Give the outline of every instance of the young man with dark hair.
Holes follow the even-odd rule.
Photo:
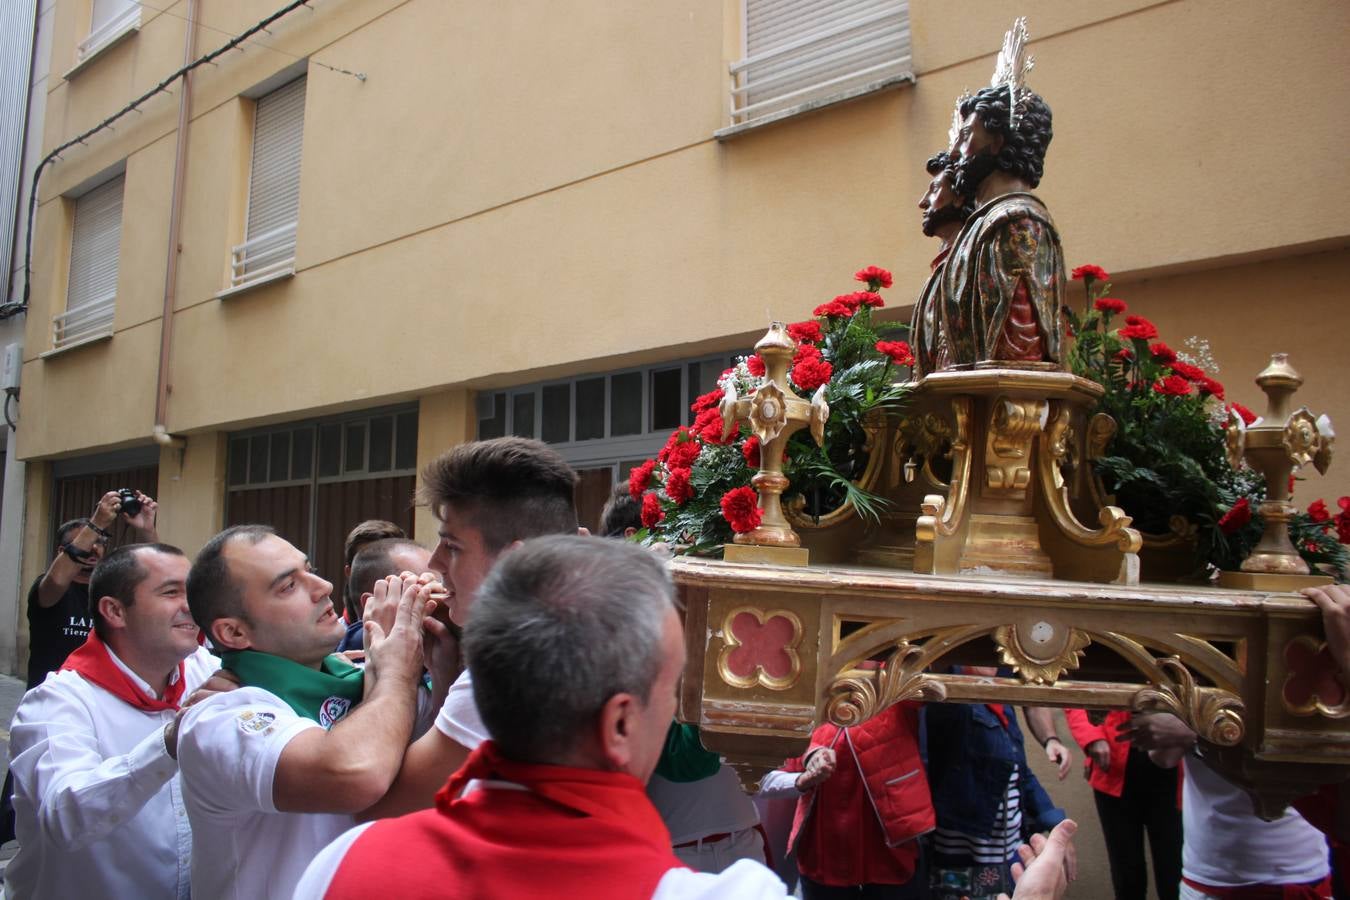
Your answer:
[[[436,809],[353,829],[318,856],[297,889],[296,898],[367,898],[377,892],[394,896],[619,898],[690,896],[783,899],[784,885],[764,866],[745,860],[718,876],[690,872],[670,851],[670,836],[642,788],[662,753],[684,663],[682,630],[673,602],[673,587],[661,561],[645,549],[612,541],[556,536],[534,539],[502,557],[483,586],[464,636],[474,694],[492,739],[480,745],[439,794]],[[469,779],[479,779],[481,787],[459,796]]]
[[[189,563],[178,548],[159,543],[123,546],[113,551],[95,567],[89,585],[94,630],[57,672],[23,697],[11,729],[19,853],[5,871],[6,888],[13,897],[173,898],[186,896],[192,842],[177,777],[176,732],[182,714],[181,705],[218,668],[218,660],[201,648],[185,595]]]
[[[358,523],[348,534],[344,543],[343,555],[344,563],[344,586],[339,613],[348,612],[348,626],[359,624],[361,617],[359,613],[354,617],[350,616],[353,598],[360,595],[351,593],[352,567],[356,556],[364,547],[376,542],[389,539],[404,539],[408,536],[401,527],[387,520],[369,519]],[[335,606],[340,598],[335,598]]]
[[[106,551],[113,527],[123,510],[119,491],[109,491],[101,497],[91,517],[75,519],[62,524],[58,530],[55,554],[48,569],[30,588],[27,601],[30,640],[27,687],[35,687],[51,672],[57,670],[68,655],[83,644],[90,628],[88,586],[91,573]],[[124,521],[140,530],[145,541],[158,541],[155,526],[157,505],[149,496],[136,492],[142,506],[135,516],[123,516]]]
[[[391,623],[382,627],[371,613],[366,623],[367,668],[359,670],[332,651],[345,630],[330,601],[333,585],[314,572],[305,554],[264,526],[237,526],[214,537],[200,553],[187,581],[191,612],[222,652],[222,664],[243,686],[208,698],[184,715],[179,738],[184,803],[201,851],[192,858],[192,894],[210,898],[288,898],[305,866],[317,851],[355,822],[353,815],[381,798],[397,771],[413,729],[420,694],[424,622],[431,588],[413,579],[389,578],[382,595],[398,602]],[[451,674],[433,675],[442,686]]]
[[[439,542],[429,563],[451,593],[451,620],[462,628],[470,619],[476,591],[499,556],[522,541],[535,536],[578,533],[574,495],[577,476],[557,452],[542,442],[514,437],[463,444],[447,452],[426,466],[419,495],[439,521]],[[398,815],[430,806],[444,781],[488,735],[475,706],[471,673],[465,669],[451,687],[434,727],[410,746],[397,780],[384,799],[367,812],[372,816]]]
[[[377,582],[406,571],[420,575],[429,571],[430,552],[415,542],[405,538],[386,538],[362,545],[348,567],[346,619],[348,623],[346,634],[337,648],[338,652],[363,649],[363,612],[368,601],[373,597]]]
[[[615,538],[628,538],[641,529],[641,505],[632,495],[626,480],[614,487],[609,498],[602,509],[599,530],[600,536]]]

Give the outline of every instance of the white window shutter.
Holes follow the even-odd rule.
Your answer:
[[[913,78],[907,0],[743,0],[745,19],[745,57],[733,65],[732,125],[775,119],[875,87]]]
[[[86,339],[111,333],[116,295],[125,177],[120,175],[76,199],[71,245],[71,254],[66,311],[56,317],[54,324],[54,347],[59,348]]]
[[[128,13],[138,9],[139,4],[130,0],[93,0],[91,19],[91,32],[96,32],[101,28],[123,17]]]
[[[245,243],[235,249],[233,286],[293,268],[299,205],[300,175],[306,80],[302,77],[258,99],[256,109]]]
[[[89,57],[121,36],[138,27],[140,22],[140,4],[134,0],[93,0],[91,10],[91,22],[89,35],[78,45],[77,57],[80,61]]]

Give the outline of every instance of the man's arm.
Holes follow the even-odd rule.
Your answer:
[[[1042,747],[1048,760],[1057,765],[1057,775],[1059,780],[1064,780],[1068,773],[1072,764],[1072,753],[1058,736],[1056,730],[1051,709],[1043,707],[1023,707],[1024,717],[1033,736]]]
[[[36,812],[38,827],[45,838],[64,851],[76,851],[115,832],[119,826],[138,813],[179,770],[166,747],[164,726],[155,727],[125,755],[105,756],[98,745],[94,725],[84,704],[65,691],[41,688],[28,694],[17,710],[11,732],[12,769],[16,794],[26,798]]]
[[[95,543],[106,539],[109,530],[115,522],[120,503],[117,491],[110,491],[101,497],[91,517],[92,527],[85,525],[68,538],[68,545],[76,555],[92,553]],[[61,549],[56,555],[38,585],[37,600],[40,607],[49,608],[58,603],[84,566]]]
[[[296,734],[286,745],[278,759],[273,784],[273,798],[277,811],[355,813],[369,806],[385,794],[398,771],[412,730],[422,661],[422,618],[430,588],[407,580],[394,623],[386,637],[378,624],[368,620],[366,639],[367,666],[365,678],[375,680],[363,702],[328,731],[311,728]]]
[[[449,777],[465,762],[471,750],[443,733],[438,726],[433,726],[426,734],[408,746],[398,773],[388,791],[360,813],[358,818],[365,821],[402,815],[431,807],[437,793]]]

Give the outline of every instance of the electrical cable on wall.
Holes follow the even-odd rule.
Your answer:
[[[142,95],[93,127],[60,145],[43,158],[34,171],[28,207],[24,263],[24,287],[21,301],[0,304],[0,321],[26,311],[29,305],[31,281],[32,245],[40,179],[45,168],[61,158],[60,153],[74,146],[86,144],[86,139],[106,129],[112,129],[113,124],[131,112],[141,112],[139,107],[160,93],[165,93],[175,82],[202,65],[214,64],[214,60],[234,49],[243,50],[242,43],[300,7],[308,7],[311,0],[293,0],[288,4],[231,39],[216,49],[183,66]],[[365,81],[365,75],[316,62],[324,68]],[[8,396],[5,411],[8,420]]]
[[[17,430],[17,422],[11,417],[10,408],[10,402],[18,399],[19,393],[19,387],[5,388],[5,398],[3,402],[3,415],[6,423],[11,430]]]

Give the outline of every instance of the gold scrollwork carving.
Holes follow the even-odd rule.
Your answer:
[[[766,611],[750,606],[740,606],[729,611],[723,620],[721,634],[724,644],[718,658],[717,666],[720,677],[729,685],[743,689],[758,686],[777,691],[787,690],[795,685],[801,674],[801,659],[798,651],[803,635],[803,624],[799,616],[790,610],[780,609]],[[731,656],[744,645],[734,630],[735,619],[743,614],[753,615],[762,627],[775,618],[783,618],[792,625],[792,637],[781,647],[789,662],[788,672],[781,676],[769,675],[761,661],[755,661],[754,674],[737,674],[731,670]]]
[[[1197,686],[1193,675],[1177,655],[1157,659],[1155,683],[1136,692],[1131,702],[1132,709],[1139,711],[1164,711],[1176,715],[1204,740],[1222,746],[1234,746],[1240,742],[1245,732],[1245,725],[1242,716],[1245,706],[1240,697],[1230,691],[1214,688]]]
[[[860,724],[895,703],[912,699],[922,699],[929,702],[940,702],[946,698],[946,688],[940,681],[922,672],[926,664],[923,648],[901,640],[882,667],[873,671],[852,670],[836,679],[828,688],[825,714],[827,719],[840,727],[848,727]]]
[[[986,460],[986,482],[991,489],[1002,491],[1022,491],[1030,484],[1031,472],[1027,462],[1030,458],[1032,443],[1043,427],[1047,408],[1047,401],[1034,399],[1015,399],[1000,397],[992,406],[988,430]]]
[[[970,493],[970,473],[973,455],[970,450],[972,397],[953,398],[952,409],[955,426],[951,439],[952,474],[947,496],[932,494],[926,496],[921,504],[921,514],[916,521],[916,536],[918,541],[932,543],[939,536],[948,537],[955,533],[961,521]]]
[[[1053,684],[1068,670],[1077,669],[1084,649],[1092,642],[1087,633],[1058,621],[1039,620],[999,626],[994,633],[994,640],[1002,663],[1013,668],[1027,684]]]
[[[1041,454],[1038,464],[1038,474],[1046,505],[1056,526],[1062,534],[1081,546],[1094,547],[1114,545],[1122,553],[1138,552],[1142,544],[1142,536],[1137,530],[1129,527],[1133,519],[1120,508],[1112,505],[1101,505],[1098,516],[1101,529],[1091,529],[1081,524],[1071,510],[1066,488],[1061,475],[1059,464],[1062,448],[1067,442],[1064,436],[1070,427],[1070,414],[1068,408],[1057,403],[1047,430],[1047,446],[1051,452]]]
[[[1087,458],[1093,460],[1106,456],[1106,448],[1117,432],[1117,424],[1113,417],[1106,413],[1098,412],[1091,417],[1088,423],[1085,439]]]
[[[750,401],[749,421],[753,431],[759,438],[762,445],[767,445],[779,436],[786,426],[788,418],[787,397],[775,382],[770,381],[757,388]]]

